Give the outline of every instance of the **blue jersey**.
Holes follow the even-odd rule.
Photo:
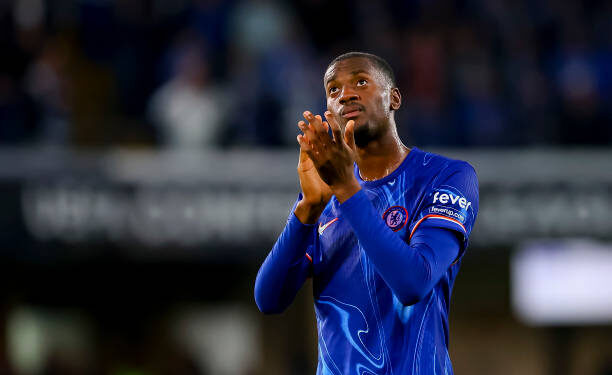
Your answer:
[[[417,228],[425,226],[448,229],[459,235],[461,242],[458,256],[429,292],[415,304],[403,304],[376,269],[343,213],[340,203],[333,197],[319,218],[314,236],[309,239],[306,255],[310,263],[318,333],[318,375],[424,374],[453,374],[448,351],[448,317],[451,292],[478,210],[478,182],[473,168],[466,162],[454,160],[413,148],[399,167],[389,175],[377,181],[363,181],[356,167],[355,172],[363,190],[381,222],[408,244]]]

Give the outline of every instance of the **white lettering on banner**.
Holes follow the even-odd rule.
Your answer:
[[[453,205],[459,203],[459,206],[463,209],[469,208],[472,202],[468,201],[464,198],[454,194],[450,193],[446,193],[440,194],[439,192],[435,192],[433,200],[434,205],[438,201],[443,204],[447,204],[449,200]]]

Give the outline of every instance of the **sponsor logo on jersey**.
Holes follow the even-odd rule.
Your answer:
[[[463,197],[460,193],[447,189],[440,189],[434,192],[432,201],[433,206],[429,207],[429,214],[440,215],[446,216],[465,224],[468,211],[472,204],[472,202]]]
[[[457,205],[462,209],[468,209],[472,203],[471,201],[467,201],[465,198],[446,190],[442,190],[440,191],[436,191],[433,198],[433,204],[437,203]]]
[[[392,206],[384,212],[382,217],[387,226],[394,231],[398,231],[403,228],[407,221],[408,215],[407,211],[404,207],[400,206]]]
[[[441,207],[431,206],[428,213],[432,214],[443,215],[448,217],[453,218],[461,222],[461,223],[465,223],[465,217],[462,213],[457,210],[451,208]]]

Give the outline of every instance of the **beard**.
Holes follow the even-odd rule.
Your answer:
[[[364,148],[371,142],[378,139],[382,135],[383,131],[382,127],[371,123],[371,120],[364,124],[354,128],[354,132],[355,144],[358,148]]]

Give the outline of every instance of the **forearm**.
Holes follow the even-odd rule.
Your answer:
[[[310,262],[306,256],[307,248],[313,243],[315,226],[302,224],[296,216],[292,214],[277,241],[260,268],[256,279],[254,291],[256,303],[260,310],[265,313],[280,313],[289,305],[310,273]]]
[[[460,245],[458,239],[452,231],[440,228],[419,228],[414,234],[409,244],[403,240],[385,224],[374,209],[371,203],[362,190],[353,196],[340,206],[342,217],[348,221],[367,255],[374,265],[379,273],[401,302],[407,305],[416,303],[429,293],[458,255]]]

